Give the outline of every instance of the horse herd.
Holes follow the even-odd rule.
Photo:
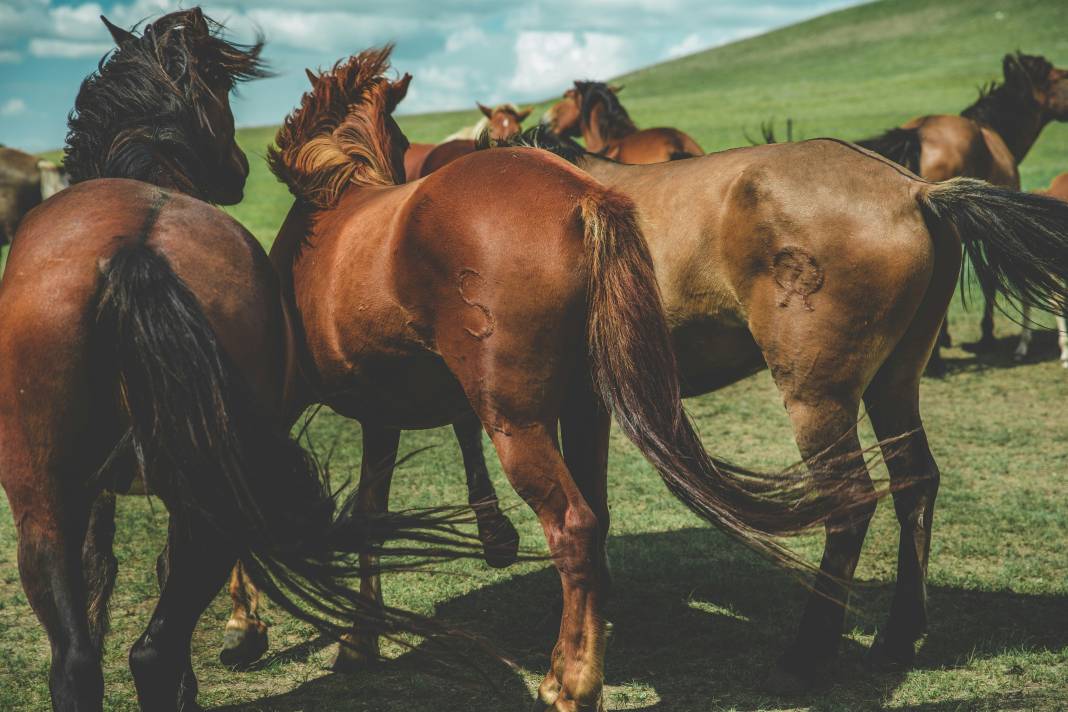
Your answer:
[[[827,139],[758,146],[708,155],[677,129],[636,130],[610,86],[579,81],[545,117],[548,129],[516,136],[523,112],[484,110],[497,135],[433,169],[406,172],[411,147],[392,117],[412,78],[390,79],[389,47],[364,51],[310,76],[311,88],[283,123],[267,161],[296,198],[268,255],[242,226],[213,205],[240,202],[250,166],[235,141],[228,95],[238,83],[265,76],[261,48],[226,41],[220,27],[196,8],[162,16],[136,34],[107,23],[117,46],[81,87],[70,121],[64,165],[73,184],[30,212],[18,228],[0,288],[0,361],[18,366],[0,370],[0,474],[16,522],[22,586],[51,643],[50,695],[57,711],[103,708],[102,647],[113,580],[115,496],[138,480],[166,504],[170,517],[166,546],[157,563],[160,600],[128,659],[142,710],[194,710],[197,690],[189,646],[195,623],[229,575],[234,603],[223,660],[245,665],[265,653],[268,634],[255,609],[259,589],[290,613],[341,639],[336,667],[349,670],[378,657],[380,637],[447,636],[456,630],[383,604],[379,574],[477,555],[500,567],[518,558],[518,537],[497,503],[481,448],[487,433],[510,483],[537,514],[564,592],[560,630],[534,709],[574,712],[603,709],[605,635],[608,438],[612,417],[658,472],[670,491],[699,516],[776,562],[816,576],[797,634],[775,665],[768,684],[780,691],[802,690],[822,673],[838,648],[852,576],[877,499],[855,428],[864,401],[886,459],[901,535],[895,597],[870,653],[875,664],[909,664],[926,625],[925,581],[939,474],[921,421],[918,392],[967,252],[983,290],[1054,312],[1068,295],[1068,203],[1018,191],[1017,164],[1045,121],[1068,118],[1068,75],[1036,57],[1009,56],[1005,83],[986,93],[970,116],[921,118],[869,144],[905,166],[845,141]],[[780,392],[806,466],[761,473],[709,456],[684,412],[680,399],[721,387],[767,366]],[[452,424],[461,445],[472,507],[387,511],[400,430]],[[289,431],[312,404],[325,404],[362,425],[363,462],[356,494],[342,502]],[[820,527],[827,533],[819,571],[784,548],[779,538]],[[1026,102],[1034,116],[1010,121],[1009,98]],[[478,523],[477,540],[459,524]]]

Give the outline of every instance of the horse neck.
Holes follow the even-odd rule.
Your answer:
[[[583,137],[587,150],[593,153],[599,153],[604,151],[627,136],[636,132],[636,128],[632,125],[627,125],[621,122],[614,122],[606,114],[603,107],[599,104],[591,109],[588,122],[583,124]]]
[[[981,99],[960,114],[988,126],[1001,137],[1013,155],[1017,165],[1021,163],[1050,119],[1039,104],[1033,100],[1023,100],[1012,95],[1003,85]]]

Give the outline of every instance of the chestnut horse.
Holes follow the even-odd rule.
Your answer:
[[[22,217],[31,209],[66,186],[66,178],[55,164],[15,149],[0,146],[0,247],[9,243]]]
[[[885,442],[907,433],[916,434],[895,445],[896,457],[886,457],[892,484],[917,479],[919,483],[894,492],[900,535],[897,584],[888,622],[880,628],[870,655],[875,662],[908,663],[927,624],[925,583],[939,471],[928,445],[919,410],[919,382],[949,304],[960,268],[962,242],[984,287],[1052,308],[1063,298],[1068,270],[1068,205],[1046,197],[1020,193],[967,178],[930,184],[883,158],[844,142],[828,139],[737,149],[686,161],[640,166],[623,165],[586,152],[572,141],[558,139],[538,128],[524,134],[515,145],[544,147],[572,161],[610,189],[632,199],[648,243],[668,318],[684,396],[707,393],[769,366],[792,423],[798,447],[818,477],[835,479],[845,464],[864,467],[855,426],[863,400],[877,436]],[[847,592],[839,585],[852,579],[874,504],[857,518],[829,525],[819,581],[806,607],[798,633],[772,674],[771,686],[783,691],[800,690],[818,676],[839,647]],[[603,467],[607,454],[602,443],[595,461]]]
[[[118,46],[82,84],[69,124],[65,164],[75,184],[30,212],[16,233],[0,292],[0,360],[14,366],[0,372],[0,476],[17,528],[19,570],[26,596],[51,642],[50,692],[54,710],[101,711],[104,693],[101,654],[107,623],[107,600],[114,582],[114,496],[139,476],[171,513],[166,548],[159,561],[161,595],[144,633],[133,646],[129,659],[140,707],[151,712],[196,709],[197,682],[191,666],[190,640],[195,624],[240,556],[255,579],[286,610],[331,632],[333,616],[369,615],[385,631],[427,632],[421,618],[369,607],[343,584],[359,567],[333,551],[360,552],[407,531],[418,539],[439,538],[441,513],[371,522],[348,509],[335,519],[334,502],[308,455],[290,438],[282,406],[292,340],[277,277],[266,255],[251,234],[207,201],[230,205],[241,200],[249,164],[236,144],[228,94],[236,83],[262,76],[261,42],[246,48],[221,39],[219,27],[197,9],[171,13],[147,25],[141,37],[107,23]]]
[[[1060,360],[1062,367],[1068,369],[1068,312],[1062,307],[1055,316],[1058,335],[1058,344],[1060,351]],[[1026,304],[1023,309],[1023,328],[1018,346],[1015,353],[1015,359],[1020,360],[1026,358],[1033,335],[1033,330],[1029,325],[1029,308]],[[1068,173],[1062,173],[1054,178],[1046,190],[1036,192],[1068,202]]]
[[[979,99],[958,115],[929,115],[916,118],[877,137],[857,142],[862,146],[890,158],[928,180],[941,181],[960,176],[979,178],[996,185],[1019,190],[1020,182],[1018,167],[1046,125],[1052,121],[1068,121],[1068,70],[1058,69],[1043,57],[1015,53],[1003,57],[1003,83],[995,83],[981,91]],[[995,342],[993,328],[994,295],[987,290],[979,348],[991,349]],[[932,372],[939,373],[945,371],[936,345],[932,358]],[[1028,338],[1023,337],[1016,353],[1021,357],[1026,355]],[[948,329],[942,339],[949,344]]]
[[[603,710],[604,603],[608,568],[603,549],[608,529],[605,458],[610,406],[624,431],[655,466],[671,491],[703,518],[779,561],[797,562],[772,535],[796,532],[871,506],[875,494],[848,478],[830,487],[794,472],[760,475],[708,458],[681,407],[677,377],[650,258],[630,202],[558,158],[538,150],[480,151],[460,159],[425,179],[401,185],[406,140],[390,114],[407,89],[407,79],[387,80],[389,48],[362,52],[321,75],[280,130],[268,162],[297,198],[270,252],[304,338],[305,379],[290,391],[290,410],[318,401],[363,424],[364,461],[357,501],[367,511],[385,510],[399,430],[438,426],[477,416],[489,436],[512,485],[539,517],[561,580],[564,610],[551,666],[538,691],[537,709]],[[377,632],[357,625],[337,661],[342,668],[356,665],[377,649]],[[382,601],[377,580],[364,581],[367,598]]]
[[[602,82],[576,81],[564,94],[562,99],[547,110],[540,122],[554,133],[564,137],[582,136],[588,151],[624,163],[639,164],[663,162],[703,155],[704,151],[690,136],[675,128],[655,128],[639,130],[630,118],[617,96],[623,87],[610,86]]]
[[[411,144],[405,154],[405,178],[410,181],[426,176],[455,159],[472,152],[476,149],[475,140],[485,133],[492,140],[506,140],[520,133],[522,129],[521,124],[531,114],[532,108],[518,109],[514,104],[501,104],[491,109],[477,102],[478,107],[485,116],[474,126],[460,131],[448,137],[440,144],[429,144],[421,143]]]

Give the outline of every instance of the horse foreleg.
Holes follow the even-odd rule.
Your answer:
[[[219,657],[223,664],[235,668],[244,668],[258,660],[265,654],[268,648],[268,627],[258,616],[259,591],[244,570],[242,563],[238,561],[232,569],[228,588],[232,603],[232,614],[225,627],[224,645]]]
[[[387,511],[390,487],[398,450],[400,434],[399,430],[362,422],[363,450],[360,479],[356,496],[356,510],[363,514],[381,513]],[[352,630],[342,637],[333,667],[335,671],[344,672],[355,671],[377,660],[379,656],[379,635],[378,631],[361,628],[355,621]],[[383,606],[380,576],[375,570],[378,563],[377,557],[361,553],[359,561],[362,572],[360,579],[360,595],[378,605]]]
[[[993,350],[996,346],[996,340],[994,336],[994,322],[995,292],[984,289],[984,310],[981,322],[981,337],[978,343],[978,348],[983,351],[988,351]]]
[[[498,498],[489,475],[483,451],[482,437],[483,427],[477,417],[473,414],[455,422],[453,428],[462,453],[467,480],[469,503],[475,512],[480,540],[483,546],[485,561],[494,568],[504,568],[515,562],[519,544],[519,536],[512,523],[500,510]]]

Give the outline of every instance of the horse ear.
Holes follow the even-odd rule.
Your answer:
[[[412,77],[410,73],[405,73],[400,80],[391,83],[389,87],[389,94],[391,110],[397,106],[406,96]]]
[[[533,106],[529,106],[522,109],[517,112],[517,119],[521,122],[525,120],[531,114],[533,110]]]
[[[490,108],[485,106],[478,102],[476,104],[480,111],[484,114],[486,118],[492,118],[493,110]]]
[[[624,86],[622,85],[609,85],[608,87],[609,91],[613,93],[613,94],[617,94],[623,90]]]
[[[124,42],[137,39],[136,35],[115,25],[104,16],[100,14],[100,19],[107,28],[117,46],[121,46]]]
[[[1006,83],[1010,83],[1015,78],[1025,74],[1019,58],[1019,52],[1015,53],[1006,54],[1003,59],[1003,73]]]
[[[305,70],[306,75],[313,87],[317,84],[317,76],[311,69],[307,68]]]

